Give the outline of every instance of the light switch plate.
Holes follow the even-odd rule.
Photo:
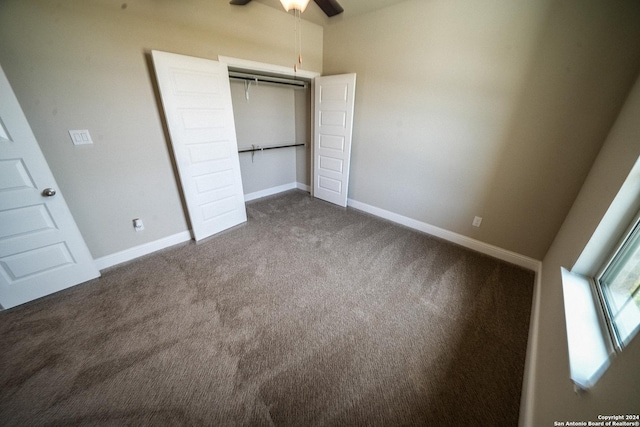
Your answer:
[[[74,145],[78,145],[93,144],[90,134],[88,130],[84,129],[85,130],[69,130],[70,137]]]

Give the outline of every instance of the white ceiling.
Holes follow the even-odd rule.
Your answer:
[[[345,11],[341,14],[328,19],[317,5],[312,0],[302,16],[303,19],[324,26],[329,25],[334,22],[339,22],[343,20],[371,12],[372,11],[399,3],[407,0],[337,0]],[[285,13],[279,0],[253,0],[265,5],[276,8]],[[251,7],[251,2],[249,5],[243,7]]]

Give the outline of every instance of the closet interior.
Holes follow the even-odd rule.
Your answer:
[[[311,81],[264,75],[229,69],[231,94],[243,187],[245,199],[249,200],[289,188],[298,188],[309,189],[311,169]]]

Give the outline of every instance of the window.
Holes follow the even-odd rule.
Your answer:
[[[600,300],[605,312],[606,322],[614,345],[618,351],[622,350],[636,334],[640,328],[640,218],[636,217],[632,227],[625,235],[621,243],[596,278],[597,288]]]
[[[634,218],[630,214],[622,224],[631,222],[633,226],[623,232],[609,232],[622,237],[618,243],[614,241],[602,255],[602,261],[593,265],[595,274],[579,270],[580,259],[571,271],[562,268],[562,281],[571,376],[577,390],[586,390],[591,388],[608,368],[616,351],[620,352],[630,342],[640,329],[640,212]],[[598,263],[602,265],[598,272]]]
[[[615,196],[606,209],[571,269],[561,268],[570,373],[571,378],[577,391],[585,391],[595,385],[614,360],[615,353],[623,350],[640,330],[640,156]],[[574,225],[590,227],[585,219],[595,220],[594,215],[581,213]],[[588,205],[579,209],[589,209]]]

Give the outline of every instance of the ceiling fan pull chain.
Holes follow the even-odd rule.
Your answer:
[[[300,35],[300,13],[298,9],[294,9],[295,29],[296,35],[295,44],[296,56],[299,56],[300,52],[299,47],[300,47],[299,43]],[[296,63],[294,69],[296,71],[297,71],[298,63]]]
[[[294,53],[296,58],[296,62],[294,65],[294,72],[297,72],[299,67],[302,63],[302,31],[301,14],[302,12],[298,9],[294,9]]]
[[[298,37],[299,47],[298,51],[299,51],[298,59],[298,63],[302,66],[302,25],[301,16],[302,12],[298,9],[298,17],[297,15],[298,23],[298,29],[299,27],[298,34],[299,32]]]

